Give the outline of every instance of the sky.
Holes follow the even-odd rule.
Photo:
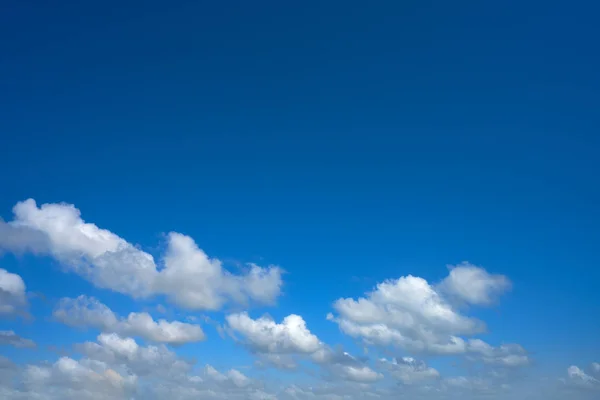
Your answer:
[[[600,254],[600,183],[600,73],[598,5],[580,1],[478,1],[174,2],[4,1],[0,21],[0,397],[4,399],[285,399],[513,399],[590,400],[600,397]]]

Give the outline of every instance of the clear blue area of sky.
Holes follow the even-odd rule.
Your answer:
[[[209,255],[235,262],[277,263],[288,271],[280,307],[263,310],[278,318],[293,312],[303,315],[311,330],[324,340],[339,341],[338,327],[324,319],[335,298],[359,296],[380,280],[414,274],[435,282],[447,275],[446,265],[466,260],[509,277],[515,286],[497,308],[483,311],[490,330],[488,340],[516,341],[538,356],[538,362],[564,371],[565,363],[598,361],[600,325],[600,228],[600,52],[598,47],[600,6],[590,1],[408,1],[251,1],[213,2],[101,1],[3,1],[0,14],[0,216],[9,220],[14,203],[32,196],[39,203],[66,201],[82,210],[83,218],[153,252],[160,252],[162,233],[174,230],[192,236]],[[71,343],[79,333],[46,321],[52,299],[92,292],[116,311],[128,312],[134,303],[123,296],[94,288],[79,277],[60,273],[57,265],[45,258],[0,258],[1,266],[21,275],[31,290],[48,296],[33,302],[33,312],[45,329],[30,325],[28,336],[44,344]],[[190,347],[198,359],[216,359],[234,344],[223,341],[222,348]]]

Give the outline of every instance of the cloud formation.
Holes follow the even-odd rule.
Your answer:
[[[426,381],[436,380],[440,378],[440,373],[435,369],[427,366],[425,362],[417,360],[411,357],[403,357],[391,360],[391,361],[384,358],[380,360],[381,365],[390,372],[393,377],[403,383],[409,385]]]
[[[340,298],[332,304],[338,315],[329,314],[327,318],[337,323],[342,331],[352,337],[361,339],[368,345],[399,347],[411,353],[423,353],[437,355],[455,355],[473,353],[481,355],[486,362],[510,365],[522,365],[527,363],[527,357],[518,345],[509,345],[496,349],[479,339],[467,340],[462,336],[471,336],[485,332],[486,327],[483,321],[462,314],[448,298],[448,293],[472,304],[488,304],[499,292],[501,287],[507,289],[506,278],[488,274],[486,270],[464,263],[450,270],[450,275],[437,286],[429,284],[425,279],[411,275],[385,281],[376,285],[374,290],[357,299],[349,298]],[[473,285],[473,292],[468,294],[466,288]]]
[[[81,295],[75,299],[67,298],[61,299],[53,313],[55,319],[67,325],[75,327],[91,327],[107,333],[116,333],[123,336],[141,337],[149,341],[177,345],[193,342],[202,341],[206,338],[202,328],[198,325],[175,321],[170,322],[163,319],[156,321],[147,313],[131,313],[125,318],[121,318],[116,315],[105,305],[94,298]]]
[[[582,388],[600,392],[600,380],[597,379],[583,371],[582,369],[574,365],[567,368],[567,375],[568,379],[567,383],[574,386]],[[591,367],[594,368],[594,366]]]
[[[30,365],[26,367],[24,374],[24,394],[33,398],[52,399],[64,398],[69,399],[104,399],[113,398],[117,399],[126,398],[133,393],[138,378],[134,375],[122,375],[110,368],[104,363],[87,359],[77,361],[69,357],[62,357],[50,366],[40,366]]]
[[[110,289],[139,299],[155,295],[164,295],[173,303],[189,309],[218,310],[227,302],[246,304],[252,301],[262,304],[273,304],[280,293],[282,284],[281,269],[275,266],[263,268],[251,263],[246,272],[236,275],[224,269],[220,260],[208,257],[190,237],[172,231],[167,237],[167,248],[160,270],[153,257],[115,234],[83,220],[80,211],[73,205],[62,203],[43,204],[39,208],[33,198],[15,204],[13,209],[14,219],[7,223],[0,220],[0,249],[16,252],[30,252],[50,255],[60,262],[63,267],[80,275],[98,287]]]
[[[246,312],[231,314],[226,317],[227,322],[230,328],[244,337],[250,347],[258,352],[269,353],[313,353],[321,348],[322,344],[319,339],[308,330],[305,322],[301,316],[293,314],[285,317],[281,323],[277,323],[273,320],[265,316],[255,319],[250,318]]]
[[[94,297],[61,298],[53,312],[54,319],[72,327],[97,329],[100,333],[95,340],[76,344],[55,360],[25,363],[0,356],[0,398],[14,400],[103,399],[227,399],[342,400],[411,398],[429,400],[457,398],[472,399],[595,399],[600,389],[600,364],[594,362],[587,368],[567,367],[565,376],[538,383],[526,379],[531,370],[521,369],[532,364],[528,351],[514,342],[492,345],[479,338],[487,329],[484,322],[470,315],[474,307],[494,305],[512,285],[509,279],[466,262],[450,267],[447,277],[434,284],[413,274],[383,281],[359,297],[338,298],[328,319],[338,324],[340,330],[365,349],[364,355],[352,355],[339,344],[325,344],[300,314],[291,314],[279,321],[267,316],[252,318],[247,311],[229,313],[222,322],[219,315],[204,318],[205,323],[216,326],[225,341],[228,333],[251,352],[259,373],[245,365],[232,365],[219,369],[205,363],[199,350],[200,363],[181,355],[183,351],[172,346],[206,340],[203,329],[194,322],[201,316],[187,316],[186,322],[154,318],[144,311],[119,315]],[[218,259],[209,257],[190,237],[174,232],[167,234],[165,250],[156,258],[109,231],[83,221],[76,207],[65,204],[37,205],[32,199],[15,205],[13,221],[0,223],[0,248],[18,253],[27,252],[54,257],[65,270],[78,274],[98,286],[141,299],[167,300],[169,307],[148,303],[163,315],[178,315],[177,305],[187,310],[218,310],[232,305],[236,311],[253,303],[271,305],[281,293],[281,269],[250,264],[241,274],[228,271]],[[28,308],[26,287],[20,276],[0,268],[0,316],[24,314]],[[35,347],[35,343],[10,330],[0,331],[0,344],[21,348]],[[292,375],[295,384],[288,384],[289,378],[269,379],[272,366]],[[437,356],[454,356],[441,362]]]
[[[10,316],[16,314],[23,313],[28,304],[26,294],[26,287],[23,280],[19,275],[9,272],[4,269],[0,268],[0,316]]]

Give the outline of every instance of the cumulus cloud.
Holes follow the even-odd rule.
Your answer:
[[[15,333],[16,332],[9,330],[4,331],[0,331],[0,345],[8,345],[13,346],[19,348],[32,348],[36,347],[35,342],[29,339],[23,338]]]
[[[76,347],[86,358],[98,360],[112,366],[117,370],[123,369],[129,371],[138,377],[138,392],[139,398],[158,399],[170,398],[177,399],[219,399],[223,398],[240,399],[247,399],[253,396],[269,396],[262,382],[252,379],[236,369],[230,369],[224,372],[219,371],[211,365],[206,365],[199,374],[194,368],[194,361],[181,358],[175,353],[163,345],[155,346],[141,346],[134,339],[124,337],[114,334],[100,334],[96,342],[87,342]]]
[[[245,400],[249,399],[316,400],[354,400],[373,399],[390,400],[399,398],[440,399],[456,398],[473,399],[487,398],[494,399],[558,399],[562,397],[534,396],[515,396],[505,385],[484,377],[464,376],[439,379],[435,370],[424,363],[407,357],[390,361],[382,360],[383,367],[406,385],[388,386],[379,373],[367,367],[364,359],[358,359],[347,353],[326,348],[317,352],[323,361],[339,369],[335,378],[309,384],[282,385],[275,382],[267,383],[251,377],[234,368],[220,371],[209,364],[198,371],[193,361],[184,359],[162,345],[141,346],[134,339],[112,334],[100,334],[96,341],[83,343],[76,348],[84,356],[78,359],[74,356],[62,357],[51,363],[30,364],[20,368],[0,356],[0,398],[10,400],[23,399],[55,400],[62,399],[73,400],[144,399],[155,400],[168,398],[176,400],[217,399]],[[571,395],[573,399],[588,399]],[[532,388],[532,394],[540,388]]]
[[[338,323],[343,332],[353,337],[361,338],[369,344],[384,345],[396,345],[412,351],[421,351],[442,354],[457,354],[465,352],[466,342],[456,335],[481,333],[485,328],[483,322],[462,315],[452,308],[426,280],[410,275],[394,280],[388,280],[377,285],[375,290],[356,300],[351,298],[340,298],[334,304],[334,309],[338,312],[339,318],[329,314],[328,318]]]
[[[43,366],[30,365],[26,367],[23,378],[24,385],[22,392],[15,390],[15,397],[19,392],[28,398],[57,399],[61,398],[70,399],[125,399],[133,394],[137,379],[136,375],[123,375],[110,368],[104,363],[87,359],[77,361],[68,357],[62,357],[50,366]]]
[[[485,362],[510,365],[517,364],[522,365],[527,363],[527,357],[520,352],[515,352],[516,345],[504,346],[498,349],[493,348],[480,340],[470,342],[461,336],[474,336],[485,331],[486,327],[482,321],[462,314],[453,305],[443,293],[466,289],[473,281],[475,295],[467,300],[471,303],[483,304],[490,300],[500,284],[495,285],[488,283],[503,280],[469,264],[461,264],[450,271],[450,275],[440,285],[432,286],[425,279],[410,275],[377,284],[374,290],[357,299],[349,298],[339,298],[333,306],[338,315],[329,314],[327,318],[337,323],[342,331],[350,336],[362,339],[367,345],[396,346],[414,353],[425,353],[441,355],[451,355],[466,354],[470,352],[485,354]]]
[[[232,399],[236,400],[259,399],[276,399],[274,392],[266,387],[263,382],[250,378],[235,368],[220,372],[208,364],[202,372],[194,371],[194,361],[181,358],[164,346],[142,346],[133,339],[112,334],[100,334],[95,342],[87,342],[77,346],[77,350],[82,354],[83,358],[61,357],[52,363],[29,364],[19,369],[13,363],[0,357],[0,398],[11,400],[37,399],[42,400],[85,400],[142,399],[157,400],[166,398],[179,400],[206,399]]]
[[[425,362],[417,360],[411,357],[402,357],[404,358],[394,359],[390,361],[386,359],[381,359],[380,362],[390,373],[395,378],[404,384],[411,385],[409,384],[420,383],[426,381],[436,380],[440,378],[440,373],[435,369],[427,366]]]
[[[138,298],[162,294],[175,304],[192,309],[217,310],[230,301],[246,304],[252,301],[263,304],[272,304],[280,294],[282,284],[281,269],[275,266],[263,268],[251,263],[246,272],[236,275],[224,269],[220,260],[208,257],[195,243],[192,238],[175,232],[168,234],[166,253],[162,260],[162,268],[158,268],[153,257],[115,234],[83,220],[79,210],[73,205],[61,203],[43,204],[39,208],[33,198],[15,204],[13,209],[14,219],[7,223],[0,220],[0,248],[16,252],[28,251],[52,256],[61,263],[63,267],[80,275],[99,287],[109,289]]]
[[[230,328],[244,337],[250,347],[257,352],[270,353],[312,353],[318,350],[322,345],[319,339],[308,330],[305,322],[301,316],[293,314],[286,317],[281,323],[277,323],[269,317],[264,316],[257,319],[251,319],[245,311],[244,313],[231,314],[226,317],[227,322]]]
[[[126,366],[128,370],[132,371],[139,376],[147,376],[162,377],[175,376],[188,373],[194,364],[189,360],[181,359],[172,351],[163,345],[158,345],[140,346],[134,339],[126,337],[122,337],[114,333],[106,334],[104,333],[99,335],[96,342],[86,342],[77,346],[77,350],[88,358],[97,360],[114,365],[122,365]]]
[[[0,316],[6,316],[23,313],[27,306],[26,288],[24,282],[20,276],[16,274],[8,272],[7,270],[0,268]]]
[[[373,370],[363,362],[353,357],[349,353],[333,350],[323,343],[313,334],[308,329],[305,322],[301,316],[293,314],[285,317],[280,324],[268,317],[264,316],[257,319],[251,319],[246,312],[228,315],[226,318],[229,328],[234,332],[242,335],[247,346],[259,356],[259,365],[273,366],[283,369],[293,369],[298,365],[293,356],[308,358],[322,367],[327,374],[332,378],[356,382],[371,383],[382,379],[383,375]]]
[[[588,389],[600,390],[600,381],[584,372],[583,370],[576,366],[572,365],[567,369],[568,383],[576,386]]]
[[[116,315],[105,305],[94,298],[81,295],[75,299],[69,298],[62,298],[53,313],[55,319],[67,325],[75,327],[91,327],[109,333],[116,333],[122,336],[128,336],[141,337],[149,341],[167,343],[175,345],[205,340],[205,336],[200,326],[192,324],[175,321],[170,322],[163,319],[156,321],[147,313],[131,313],[125,318],[121,318]]]
[[[454,266],[450,266],[450,271],[448,276],[441,283],[439,287],[442,292],[472,305],[488,305],[494,302],[498,296],[502,294],[511,288],[511,282],[507,277],[488,273],[485,269],[475,266],[467,262]]]

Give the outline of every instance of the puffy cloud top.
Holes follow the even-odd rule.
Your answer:
[[[242,313],[232,314],[225,317],[230,328],[244,336],[247,340],[249,345],[259,351],[267,353],[312,353],[318,350],[321,346],[319,339],[308,330],[305,322],[301,316],[292,314],[288,316],[279,324],[267,317],[261,317],[255,320],[249,317],[247,313]]]

